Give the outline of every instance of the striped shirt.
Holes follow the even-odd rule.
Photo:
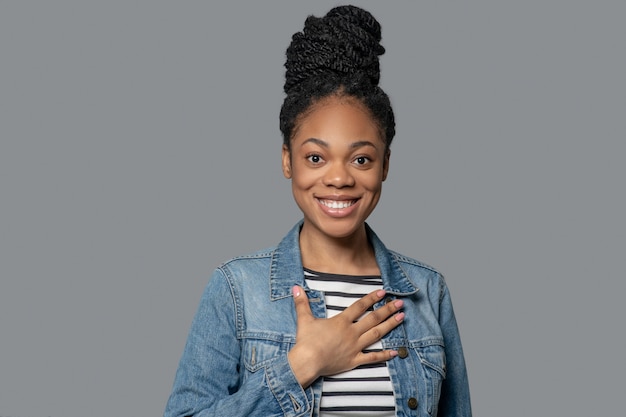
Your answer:
[[[395,404],[392,386],[387,366],[384,362],[360,366],[350,371],[323,378],[322,393],[320,407],[320,417],[390,417],[395,416]],[[380,276],[357,276],[333,274],[316,272],[305,268],[304,273],[306,282],[310,289],[322,292],[324,295],[328,319],[341,312],[355,301],[372,291],[382,288],[382,280]],[[382,351],[382,345],[379,341],[368,347],[365,351]]]

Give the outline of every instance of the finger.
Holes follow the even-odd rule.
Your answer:
[[[402,308],[403,304],[403,300],[394,300],[375,310],[370,312],[359,320],[357,324],[358,329],[363,333],[369,329],[381,323],[386,320],[392,315],[397,312]]]
[[[379,324],[369,329],[363,333],[359,339],[359,344],[365,348],[370,346],[381,339],[392,330],[398,326],[403,322],[405,316],[405,312],[400,312],[393,315],[386,320]]]
[[[382,299],[385,295],[385,290],[376,290],[361,298],[356,301],[342,312],[342,315],[352,322],[356,321],[358,319],[366,313],[371,307]]]
[[[363,353],[357,358],[357,366],[374,363],[383,362],[392,359],[398,355],[398,352],[395,350],[384,350],[380,351]]]
[[[298,286],[293,286],[292,290],[297,318],[297,322],[301,322],[302,319],[313,317],[308,300],[308,298],[302,288]]]

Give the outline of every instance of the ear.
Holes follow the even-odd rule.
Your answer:
[[[291,156],[290,151],[287,146],[288,145],[283,144],[282,151],[282,169],[284,177],[290,180],[292,175],[291,170]]]
[[[390,157],[390,151],[389,148],[386,152],[386,154],[383,163],[383,168],[382,181],[385,181],[387,177],[389,169]]]

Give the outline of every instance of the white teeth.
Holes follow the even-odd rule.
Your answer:
[[[322,204],[330,208],[337,209],[341,209],[346,208],[354,204],[354,201],[345,201],[325,200],[319,200]]]

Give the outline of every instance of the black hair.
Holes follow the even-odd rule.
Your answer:
[[[354,6],[340,6],[332,9],[322,18],[310,16],[306,19],[303,31],[295,33],[286,52],[286,69],[284,89],[286,95],[280,113],[280,127],[283,137],[283,142],[290,150],[290,141],[301,117],[324,98],[334,96],[357,99],[369,111],[379,127],[381,135],[388,149],[395,134],[395,125],[394,116],[389,97],[378,85],[380,78],[379,56],[386,51],[380,43],[381,37],[381,28],[378,22],[369,12]]]

